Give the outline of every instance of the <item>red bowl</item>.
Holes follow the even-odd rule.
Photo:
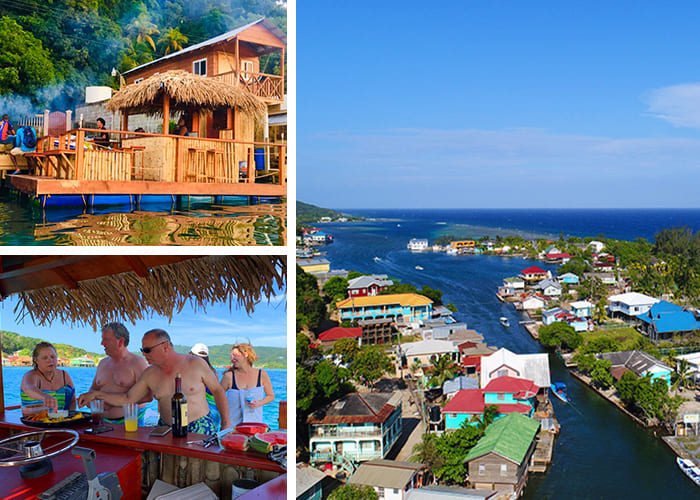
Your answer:
[[[263,433],[268,431],[269,427],[267,424],[263,423],[246,422],[239,424],[234,428],[237,432],[251,436],[255,435],[257,433]]]

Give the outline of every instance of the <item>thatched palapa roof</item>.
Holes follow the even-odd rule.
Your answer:
[[[128,85],[116,93],[107,104],[108,111],[120,111],[132,114],[162,115],[163,96],[168,94],[170,101],[170,110],[184,112],[195,110],[211,111],[218,108],[238,108],[260,120],[265,117],[267,109],[265,103],[253,94],[227,83],[180,70],[174,70],[154,75],[138,83]]]
[[[37,325],[45,325],[57,320],[69,324],[88,324],[97,330],[101,324],[111,321],[133,322],[158,314],[171,318],[189,302],[195,310],[202,309],[215,302],[228,302],[230,308],[235,304],[251,312],[256,304],[264,298],[270,299],[276,289],[283,289],[286,283],[286,259],[281,256],[193,256],[181,255],[159,256],[96,256],[86,255],[37,257],[23,256],[0,256],[0,290],[3,299],[11,295],[18,295],[19,302],[15,309],[18,320],[28,317]]]

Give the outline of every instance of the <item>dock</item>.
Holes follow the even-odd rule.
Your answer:
[[[530,462],[529,471],[540,473],[544,473],[552,460],[553,451],[556,433],[545,430],[540,430],[537,436],[536,446]]]

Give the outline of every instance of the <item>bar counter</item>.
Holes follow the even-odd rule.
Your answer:
[[[141,453],[144,473],[143,486],[144,490],[149,489],[156,477],[181,487],[204,480],[211,488],[213,479],[219,486],[220,492],[214,491],[223,498],[230,498],[230,482],[238,477],[247,477],[265,483],[286,472],[280,465],[268,459],[265,455],[252,451],[232,451],[215,445],[207,448],[198,443],[187,443],[204,439],[209,436],[189,433],[186,438],[174,438],[171,432],[162,437],[148,436],[153,427],[139,427],[137,432],[127,433],[123,424],[104,424],[110,426],[115,430],[95,435],[84,433],[85,429],[92,427],[90,423],[64,427],[77,431],[80,436],[80,446],[91,447],[91,443],[101,450],[103,456],[111,450],[131,450]],[[41,430],[40,428],[26,425],[20,419],[22,415],[20,409],[6,409],[0,416],[0,439],[16,433]],[[5,467],[0,469],[0,473],[8,470],[12,471],[14,468]],[[274,482],[279,486],[286,478]],[[213,465],[218,465],[213,473]]]

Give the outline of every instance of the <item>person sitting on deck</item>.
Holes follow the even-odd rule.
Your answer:
[[[47,342],[40,342],[35,347],[32,353],[32,360],[33,368],[23,376],[20,389],[21,403],[23,407],[40,404],[46,406],[51,410],[75,410],[76,406],[74,384],[70,376],[66,371],[57,369],[58,361],[57,351],[53,345]]]
[[[229,404],[231,424],[235,426],[242,422],[263,422],[263,406],[271,402],[275,398],[269,375],[261,369],[256,369],[252,366],[257,357],[253,348],[249,343],[238,343],[233,346],[231,352],[232,367],[224,373],[221,380],[221,384],[226,391],[226,396]]]
[[[12,125],[9,121],[9,117],[6,113],[2,115],[2,120],[0,123],[0,144],[14,144],[15,140],[14,130]]]
[[[110,148],[110,138],[109,134],[105,131],[99,133],[95,136],[86,140],[93,142],[96,145],[102,148]],[[106,123],[103,118],[99,117],[96,121],[98,130],[99,129],[104,131]]]
[[[37,141],[36,130],[31,126],[22,126],[17,130],[15,138],[15,147],[10,152],[10,157],[16,169],[12,174],[18,174],[20,171],[17,161],[16,156],[22,156],[26,153],[36,151]]]
[[[188,136],[190,134],[189,133],[184,117],[181,117],[178,122],[176,130],[176,135],[184,136]]]
[[[187,427],[188,432],[212,435],[216,433],[217,429],[208,407],[205,396],[207,388],[212,393],[222,419],[222,428],[230,428],[230,422],[226,395],[209,366],[198,356],[177,353],[167,332],[161,329],[153,329],[144,334],[141,350],[150,364],[127,393],[115,393],[96,390],[79,396],[79,405],[83,406],[95,399],[100,399],[113,406],[129,403],[137,403],[147,396],[150,391],[158,402],[160,416],[158,425],[168,425],[172,420],[171,399],[175,391],[175,376],[179,373],[182,379],[182,389],[187,398],[189,423]]]
[[[136,382],[148,366],[144,358],[128,351],[129,333],[126,327],[122,323],[114,322],[102,326],[102,339],[101,343],[107,356],[100,361],[90,390],[101,390],[109,392],[126,393]],[[105,404],[104,420],[109,423],[124,423],[123,407]],[[150,393],[140,401],[138,417],[141,426],[146,412],[146,403],[153,399]]]

